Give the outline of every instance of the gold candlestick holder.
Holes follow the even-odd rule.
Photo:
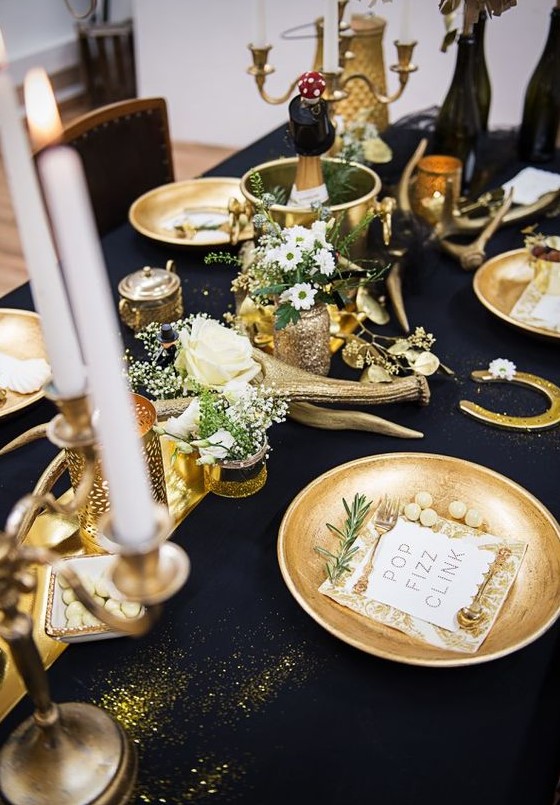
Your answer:
[[[399,99],[402,95],[408,83],[411,73],[417,71],[418,67],[412,63],[412,55],[417,42],[403,43],[397,40],[393,42],[397,51],[397,63],[391,65],[389,69],[398,74],[399,86],[397,90],[393,93],[388,95],[380,92],[370,78],[365,73],[352,73],[344,77],[341,83],[342,89],[351,81],[364,81],[378,104],[388,105]]]
[[[388,106],[401,97],[408,83],[411,74],[419,68],[411,62],[416,42],[404,43],[398,40],[394,42],[397,52],[397,62],[389,67],[390,71],[398,73],[399,88],[391,94],[386,94],[385,87],[379,88],[369,75],[362,72],[348,72],[346,68],[355,56],[352,50],[354,38],[354,30],[342,19],[348,0],[339,0],[338,8],[339,26],[339,70],[335,72],[325,72],[323,68],[324,21],[321,17],[315,21],[317,48],[313,69],[322,73],[327,81],[327,89],[323,96],[326,101],[334,105],[349,98],[345,87],[352,81],[361,81],[366,84],[371,95],[377,104]],[[246,71],[254,77],[258,92],[267,103],[275,105],[285,103],[293,93],[299,78],[293,80],[285,93],[279,96],[271,96],[266,90],[265,85],[268,77],[274,73],[275,69],[268,60],[272,45],[268,44],[262,48],[249,44],[254,63]]]
[[[61,400],[50,387],[45,390],[61,411],[48,425],[48,437],[59,447],[83,451],[84,467],[81,481],[70,504],[61,504],[50,494],[25,496],[13,507],[0,538],[0,635],[8,644],[16,667],[34,704],[34,714],[15,730],[0,751],[0,799],[11,805],[123,805],[132,797],[137,775],[137,759],[134,747],[119,724],[103,710],[87,703],[54,703],[51,698],[46,674],[33,635],[33,620],[19,609],[20,596],[35,591],[36,575],[31,568],[38,564],[51,564],[56,573],[63,575],[82,603],[93,615],[123,634],[141,635],[151,627],[158,613],[160,604],[180,589],[188,577],[190,566],[188,557],[178,545],[166,541],[173,524],[165,507],[156,507],[156,528],[152,539],[137,547],[122,546],[113,541],[118,552],[112,571],[112,583],[126,598],[143,604],[143,612],[135,619],[120,618],[100,607],[83,586],[79,576],[47,548],[25,545],[23,540],[37,513],[45,508],[63,515],[73,515],[83,506],[90,492],[97,466],[97,450],[87,395]],[[110,514],[104,517],[103,528],[107,538],[111,539]]]

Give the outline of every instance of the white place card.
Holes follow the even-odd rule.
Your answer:
[[[513,319],[530,324],[532,326],[560,333],[560,295],[542,294],[535,281],[531,281],[527,286],[511,310],[510,315]]]
[[[376,552],[373,568],[365,595],[437,626],[453,631],[460,629],[456,616],[459,610],[470,603],[495,557],[492,551],[480,549],[475,545],[459,539],[454,539],[415,523],[400,520],[392,531],[382,537]]]
[[[321,593],[369,619],[376,621],[436,647],[459,652],[475,653],[488,635],[515,580],[526,551],[527,542],[512,540],[471,528],[462,523],[440,517],[432,529],[426,529],[401,518],[394,530],[382,537],[374,555],[373,569],[368,569],[368,560],[376,540],[369,525],[356,542],[357,551],[351,563],[351,570],[333,584],[327,577],[319,588]],[[455,616],[462,606],[468,606],[484,580],[489,561],[493,563],[503,547],[507,547],[508,559],[495,569],[491,568],[482,604],[483,616],[472,629],[460,628]],[[397,600],[397,605],[381,602],[378,575],[388,585],[394,585],[396,592],[390,587],[386,599]],[[409,606],[414,613],[428,608],[428,615],[409,614],[404,608]],[[360,585],[365,572],[370,577],[365,591]],[[433,541],[431,537],[443,537],[444,541]],[[413,535],[415,543],[419,539],[418,545],[410,545]],[[420,527],[425,533],[418,537]],[[393,583],[390,572],[396,575]],[[430,554],[422,556],[423,550]]]

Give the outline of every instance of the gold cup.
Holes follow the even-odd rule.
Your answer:
[[[418,163],[415,177],[413,178],[411,198],[411,206],[414,213],[425,220],[431,225],[436,224],[441,218],[447,188],[451,188],[453,207],[459,199],[462,169],[462,162],[458,158],[445,155],[431,155],[422,158]]]
[[[167,496],[164,466],[159,436],[152,429],[157,419],[155,407],[149,400],[138,394],[132,394],[137,420],[138,429],[142,444],[142,451],[147,465],[154,501],[167,507]],[[110,507],[107,482],[103,476],[101,462],[98,460],[92,488],[85,505],[79,510],[78,517],[82,542],[87,553],[105,553],[98,527],[100,517],[108,511]],[[72,487],[76,490],[82,476],[84,464],[83,451],[67,447],[66,456]]]

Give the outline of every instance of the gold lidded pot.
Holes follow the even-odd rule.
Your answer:
[[[124,277],[119,283],[118,290],[120,296],[119,305],[119,314],[124,324],[136,332],[152,322],[165,323],[179,319],[183,316],[183,304],[181,282],[176,272],[176,266],[174,260],[168,260],[165,269],[147,266]]]

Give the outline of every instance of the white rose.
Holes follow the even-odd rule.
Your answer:
[[[198,317],[194,319],[191,331],[186,328],[180,332],[180,348],[175,363],[176,368],[202,385],[220,389],[229,381],[234,380],[249,382],[260,372],[260,365],[252,358],[252,346],[249,339],[214,320]]]
[[[235,441],[234,437],[227,431],[223,429],[219,429],[213,434],[205,439],[202,439],[192,442],[193,446],[197,447],[200,457],[197,463],[202,464],[208,464],[215,463],[216,460],[227,458],[230,449],[233,445]]]
[[[165,433],[178,439],[187,439],[198,427],[200,419],[200,408],[199,399],[195,397],[182,414],[177,417],[170,417],[165,424]]]
[[[250,398],[252,388],[249,383],[237,380],[233,380],[227,382],[224,386],[222,392],[227,401],[232,405],[234,405],[242,400]]]

